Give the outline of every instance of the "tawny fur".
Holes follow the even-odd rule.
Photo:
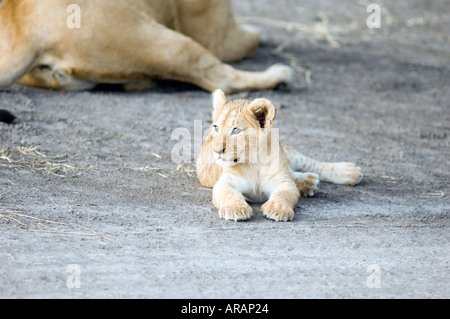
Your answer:
[[[131,90],[141,89],[150,85],[152,79],[169,79],[188,82],[210,91],[218,89],[228,92],[274,88],[281,83],[289,82],[292,76],[292,69],[282,65],[276,65],[263,72],[251,72],[238,70],[225,63],[251,56],[259,45],[259,32],[254,28],[238,25],[233,15],[231,0],[21,0],[2,0],[0,4],[0,89],[15,83],[51,89],[78,90],[89,89],[100,83],[121,83]],[[66,9],[75,2],[80,8],[80,28],[69,28],[67,22],[71,15]]]
[[[275,116],[275,108],[271,102],[266,99],[227,101],[225,94],[218,89],[213,95],[213,128],[204,142],[199,156],[197,160],[197,174],[201,184],[207,187],[213,188],[213,202],[219,211],[219,216],[224,219],[237,221],[249,219],[252,215],[252,209],[246,201],[264,202],[261,210],[267,218],[279,221],[290,221],[294,216],[294,208],[300,196],[312,196],[318,187],[319,180],[348,185],[354,185],[360,182],[363,176],[360,169],[352,163],[323,163],[304,156],[289,146],[280,143],[273,127]]]

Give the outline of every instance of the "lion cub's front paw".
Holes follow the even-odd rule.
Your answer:
[[[313,173],[298,173],[295,177],[295,182],[298,189],[301,197],[310,196],[314,196],[314,195],[318,188],[319,182],[319,177],[317,174]]]
[[[294,212],[292,208],[284,204],[274,201],[267,201],[262,207],[262,211],[264,215],[265,216],[270,219],[277,221],[290,221],[292,220],[294,216]]]
[[[227,220],[241,221],[249,219],[252,215],[252,209],[247,203],[246,205],[238,206],[226,206],[219,209],[219,214],[220,218]]]

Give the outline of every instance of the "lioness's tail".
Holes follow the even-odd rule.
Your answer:
[[[351,185],[356,185],[362,180],[363,176],[361,169],[354,164],[345,162],[335,163],[326,163],[315,160],[305,156],[291,147],[286,145],[282,145],[284,151],[287,156],[289,162],[289,166],[292,171],[309,172],[318,174],[321,181],[330,182],[338,184]]]

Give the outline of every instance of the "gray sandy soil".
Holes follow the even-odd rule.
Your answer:
[[[210,94],[189,85],[162,81],[157,88],[139,93],[125,93],[110,85],[90,92],[57,92],[14,86],[0,93],[0,109],[7,109],[18,117],[12,125],[0,124],[0,298],[450,298],[449,229],[450,36],[450,1],[381,1],[381,29],[368,29],[366,23],[368,1],[339,1],[250,0],[234,2],[240,21],[258,26],[264,32],[264,42],[253,58],[234,64],[241,69],[260,70],[278,62],[292,65],[297,70],[294,83],[276,90],[237,94],[231,98],[269,98],[278,108],[276,123],[283,142],[314,158],[326,161],[351,161],[362,167],[365,177],[359,186],[351,187],[322,183],[316,197],[299,199],[293,222],[277,223],[263,217],[259,205],[253,205],[255,215],[250,221],[237,223],[221,220],[211,202],[211,191],[197,183],[193,162],[179,166],[171,160],[171,151],[179,141],[171,136],[176,128],[186,128],[194,136],[194,120],[202,121],[203,131],[210,125],[211,103]]]

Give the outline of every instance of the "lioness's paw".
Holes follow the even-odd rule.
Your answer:
[[[260,37],[260,30],[256,26],[247,24],[243,24],[240,26],[242,30],[243,30],[245,34],[249,35],[250,37],[257,38],[259,41]]]
[[[252,209],[247,203],[246,205],[238,206],[226,206],[219,209],[219,217],[223,219],[228,220],[241,221],[249,219],[252,215]]]
[[[339,184],[348,185],[355,185],[359,183],[362,179],[363,177],[362,171],[361,173],[361,168],[352,163],[343,162],[341,163],[335,163],[335,172],[337,172],[336,180],[332,182]]]
[[[275,64],[265,71],[269,74],[275,78],[280,83],[288,83],[292,81],[294,75],[294,71],[291,67],[281,64]]]
[[[262,207],[262,209],[263,215],[270,219],[277,221],[290,221],[292,220],[294,216],[294,212],[292,208],[284,204],[274,201],[267,201]]]
[[[314,173],[297,173],[297,175],[295,175],[295,182],[298,189],[301,197],[310,196],[314,196],[315,192],[317,191],[320,180],[318,175]]]

